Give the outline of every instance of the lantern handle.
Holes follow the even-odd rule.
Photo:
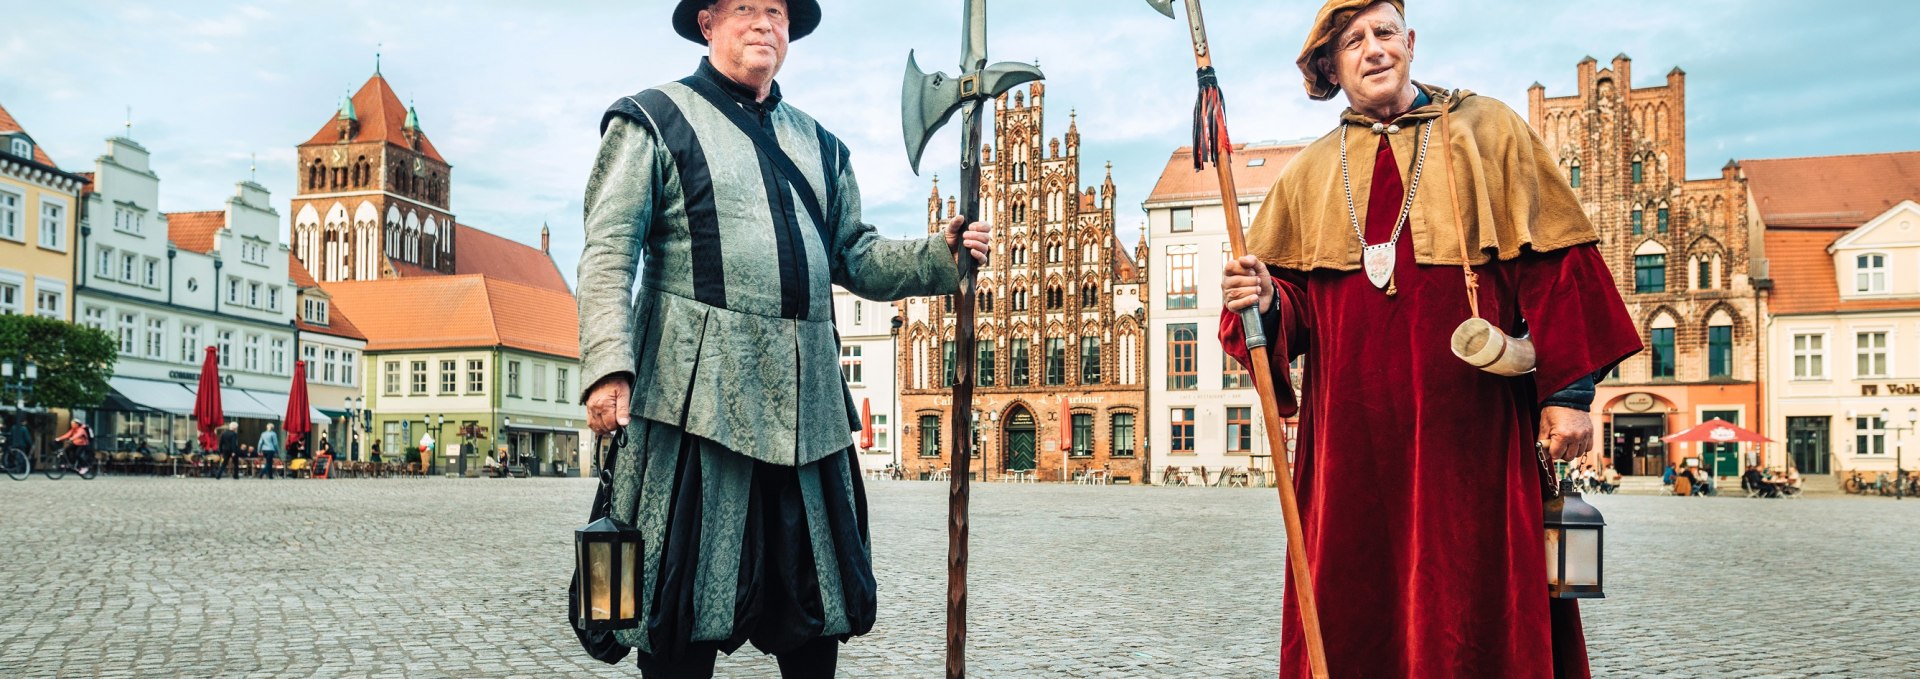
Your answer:
[[[1543,492],[1542,501],[1553,500],[1561,495],[1560,487],[1547,456],[1547,444],[1543,441],[1535,441],[1535,449],[1541,472],[1541,480]]]
[[[628,439],[626,429],[621,427],[615,429],[611,434],[596,437],[596,448],[600,455],[598,477],[602,492],[598,493],[601,500],[597,509],[602,516],[611,515],[611,507],[613,480],[613,469],[619,450],[627,446]]]

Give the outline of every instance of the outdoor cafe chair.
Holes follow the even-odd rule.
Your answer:
[[[937,481],[943,481],[950,480],[951,471],[950,468],[941,468],[932,473],[930,480]]]
[[[1088,483],[1094,485],[1107,485],[1111,484],[1109,471],[1103,469],[1101,470],[1091,470],[1086,473]]]

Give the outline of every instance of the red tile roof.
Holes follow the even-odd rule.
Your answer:
[[[1242,202],[1257,201],[1264,196],[1282,170],[1306,145],[1302,144],[1277,145],[1273,144],[1236,144],[1232,159],[1236,189]],[[1217,174],[1211,164],[1202,172],[1194,172],[1192,147],[1182,147],[1174,151],[1145,203],[1200,201],[1206,200],[1219,201]],[[1261,165],[1250,165],[1257,160]]]
[[[535,287],[570,294],[567,283],[548,252],[470,226],[455,223],[456,274],[481,274],[497,279],[516,282]]]
[[[4,107],[0,105],[0,132],[27,132],[24,128]],[[35,140],[33,147],[33,160],[49,167],[58,167],[44,150],[44,146]]]
[[[226,225],[226,213],[222,209],[212,211],[182,212],[165,213],[168,223],[168,238],[173,244],[182,249],[204,254],[209,253],[214,249],[216,235]]]
[[[407,110],[382,75],[375,73],[351,99],[359,125],[351,142],[383,141],[402,147],[411,148],[403,132]],[[337,108],[335,114],[303,145],[339,143],[340,136],[336,122],[338,113]],[[420,150],[426,156],[442,163],[446,162],[439,154],[426,135],[421,133]]]
[[[442,276],[442,272],[388,257],[384,260],[393,270],[396,276],[405,278],[409,277]]]
[[[1130,253],[1123,247],[1116,246],[1111,249],[1114,254],[1111,264],[1117,282],[1127,284],[1139,283],[1139,268]]]
[[[330,304],[328,312],[328,325],[320,326],[309,323],[304,319],[304,309],[295,309],[297,326],[301,331],[362,340],[368,339],[352,322],[338,304]],[[294,254],[289,253],[288,258],[289,276],[301,291],[321,288]]]
[[[1839,284],[1833,256],[1826,251],[1836,241],[1846,236],[1848,232],[1823,228],[1770,228],[1765,233],[1765,245],[1774,287],[1769,296],[1769,309],[1772,314],[1809,314],[1848,311],[1901,309],[1909,310],[1920,309],[1920,300],[1910,298],[1842,301],[1839,294]]]
[[[1751,160],[1740,161],[1753,200],[1767,226],[1821,227],[1851,229],[1879,216],[1902,200],[1920,198],[1920,151]]]
[[[322,283],[321,287],[333,298],[335,308],[347,308],[368,340],[367,351],[489,347],[501,346],[570,358],[579,357],[577,303],[571,294],[475,275],[456,275]]]

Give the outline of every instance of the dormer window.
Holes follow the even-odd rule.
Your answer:
[[[328,300],[309,298],[303,301],[303,317],[306,322],[313,325],[324,326],[329,324],[328,317],[329,305]]]
[[[1863,293],[1886,293],[1888,289],[1888,275],[1885,254],[1864,254],[1856,257],[1856,292]]]
[[[21,136],[16,136],[11,139],[10,148],[10,154],[30,160],[33,156],[33,146],[31,141]]]

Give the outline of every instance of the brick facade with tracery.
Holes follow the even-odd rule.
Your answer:
[[[1528,91],[1528,119],[1558,162],[1601,236],[1600,247],[1648,349],[1626,361],[1602,384],[1595,402],[1596,452],[1627,474],[1657,474],[1668,461],[1699,455],[1699,450],[1666,449],[1657,438],[1718,415],[1747,427],[1759,416],[1757,382],[1761,354],[1757,297],[1767,284],[1765,271],[1755,271],[1747,185],[1738,163],[1730,160],[1715,178],[1687,179],[1685,73],[1676,67],[1667,73],[1663,84],[1636,88],[1631,85],[1631,60],[1623,53],[1603,69],[1591,56],[1577,64],[1576,93],[1550,98],[1537,82]]]
[[[1115,237],[1114,210],[1116,195],[1110,167],[1102,185],[1081,187],[1080,134],[1072,121],[1064,138],[1044,139],[1044,84],[1000,96],[993,107],[993,140],[982,152],[981,211],[995,227],[995,252],[979,276],[976,322],[978,350],[974,408],[978,413],[975,479],[1000,480],[1026,469],[1038,480],[1058,481],[1091,471],[1107,472],[1116,480],[1140,484],[1146,458],[1145,307],[1140,297],[1146,278],[1132,254]],[[901,460],[910,479],[950,466],[951,349],[954,333],[953,298],[913,298],[895,304],[902,323],[897,364],[903,434]],[[927,204],[928,231],[937,231],[956,211],[955,198],[940,195],[937,178]],[[1058,447],[1063,426],[1075,429],[1070,451]]]

